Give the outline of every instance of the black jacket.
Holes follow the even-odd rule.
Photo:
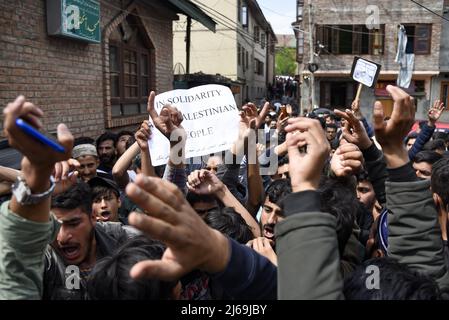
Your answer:
[[[71,289],[66,287],[66,265],[62,257],[49,245],[45,253],[45,266],[43,282],[44,286],[43,299],[58,300],[87,300],[86,281],[83,279],[80,280],[80,289]],[[114,222],[97,222],[94,229],[96,242],[96,255],[97,261],[104,257],[110,256],[123,242],[130,238],[139,234],[139,231],[129,226],[124,226],[120,223]],[[67,276],[71,275],[68,272]]]

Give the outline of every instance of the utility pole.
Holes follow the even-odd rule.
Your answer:
[[[308,10],[309,34],[309,48],[310,58],[309,65],[314,63],[314,49],[313,34],[314,30],[312,18],[312,12],[313,8],[312,4],[312,0],[308,0],[308,4],[309,6]],[[314,72],[311,72],[310,79],[310,89],[309,91],[311,96],[310,98],[311,106],[311,110],[308,111],[312,111],[315,106],[315,85]]]
[[[186,74],[190,74],[190,52],[191,44],[190,46],[191,40],[191,18],[189,15],[187,18],[186,43]]]

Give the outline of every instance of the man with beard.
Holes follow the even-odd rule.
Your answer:
[[[76,299],[86,299],[86,281],[88,276],[98,260],[111,255],[124,241],[138,234],[136,230],[131,227],[123,226],[119,223],[109,222],[97,222],[96,216],[92,209],[92,191],[86,183],[80,182],[61,194],[53,198],[51,207],[54,215],[61,226],[56,238],[51,245],[47,247],[45,254],[44,283],[43,299],[61,300]],[[76,275],[72,282],[68,275]],[[79,286],[75,285],[79,280]],[[75,279],[77,274],[79,278]]]
[[[117,152],[115,146],[116,146],[117,138],[116,134],[109,132],[105,132],[97,139],[96,144],[98,155],[100,162],[98,169],[106,172],[112,175],[112,169],[116,161]]]
[[[260,221],[262,236],[269,240],[272,246],[275,247],[275,238],[274,229],[276,224],[284,219],[283,211],[282,207],[282,203],[288,194],[289,195],[292,191],[290,181],[287,179],[279,179],[274,181],[268,186],[265,199],[263,205]]]

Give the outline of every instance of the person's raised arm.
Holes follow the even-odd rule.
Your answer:
[[[337,299],[342,298],[343,282],[341,278],[335,217],[328,213],[321,212],[321,200],[320,195],[317,191],[325,162],[329,155],[330,147],[319,121],[306,118],[289,119],[289,124],[286,128],[287,133],[288,152],[290,161],[289,170],[293,194],[288,195],[284,202],[284,212],[286,219],[278,223],[275,230],[277,242],[276,249],[278,256],[278,276],[279,288],[278,295],[280,299]]]
[[[112,170],[112,174],[115,181],[116,181],[120,188],[125,188],[129,181],[129,176],[127,171],[131,165],[133,160],[139,152],[140,150],[138,143],[134,142],[122,155],[116,162]]]
[[[386,201],[385,190],[385,182],[387,178],[387,170],[385,160],[382,151],[380,151],[369,137],[364,127],[361,123],[355,116],[351,110],[346,110],[345,112],[338,110],[333,110],[337,115],[347,120],[346,125],[342,129],[344,139],[353,144],[357,145],[362,152],[365,162],[365,166],[374,189],[377,199],[381,205],[384,205]]]
[[[185,164],[185,146],[187,137],[186,132],[182,126],[183,117],[181,112],[171,105],[165,105],[161,110],[159,116],[157,113],[154,106],[155,93],[152,91],[149,96],[147,109],[153,122],[157,129],[169,139],[170,143],[170,150],[169,159],[164,174],[164,179],[174,183],[182,190],[185,195],[186,189],[185,185],[186,181]]]
[[[60,124],[57,129],[58,142],[66,149],[63,153],[55,151],[46,145],[38,142],[16,126],[16,119],[20,117],[39,130],[42,126],[41,119],[43,111],[20,96],[3,110],[4,118],[4,129],[10,145],[20,151],[24,156],[22,163],[22,178],[16,180],[16,190],[13,186],[13,195],[11,201],[3,203],[0,209],[0,242],[2,246],[0,253],[0,299],[40,299],[43,291],[44,252],[48,244],[52,242],[58,230],[57,222],[50,215],[50,200],[54,185],[50,178],[54,170],[56,163],[69,159],[72,151],[74,138],[68,129],[64,124]]]
[[[135,133],[135,138],[140,148],[141,158],[141,170],[143,175],[150,176],[156,176],[154,168],[151,162],[151,160],[149,148],[148,141],[151,137],[151,130],[148,121],[144,121],[142,124],[140,129]]]
[[[24,156],[21,164],[23,176],[28,187],[33,194],[39,194],[48,190],[51,186],[50,177],[54,170],[55,163],[65,160],[70,158],[73,145],[73,136],[64,124],[60,124],[57,129],[59,143],[65,148],[65,153],[60,153],[55,151],[49,147],[39,143],[18,128],[15,123],[16,119],[20,117],[26,120],[32,125],[38,128],[42,127],[40,119],[43,115],[43,111],[30,102],[26,102],[24,96],[19,96],[15,102],[9,104],[3,111],[5,118],[4,125],[9,144],[21,152]],[[49,222],[50,200],[50,196],[36,204],[28,205],[22,205],[14,195],[10,204],[10,209],[17,214],[29,220],[39,222]]]
[[[243,107],[244,116],[242,116],[242,121],[247,125],[247,129],[253,131],[253,134],[248,135],[243,139],[247,139],[247,149],[245,153],[247,157],[247,166],[248,188],[248,197],[246,206],[253,216],[255,215],[263,201],[264,195],[264,191],[262,178],[260,174],[260,169],[257,154],[257,142],[256,140],[257,134],[256,130],[260,127],[269,111],[269,104],[267,101],[259,114],[255,105],[250,103]]]
[[[213,195],[227,207],[232,207],[238,213],[239,213],[251,229],[255,237],[259,237],[261,233],[259,225],[250,213],[246,209],[232,194],[223,182],[216,177],[213,173],[203,169],[204,170],[197,170],[191,173],[188,177],[188,182],[187,184],[189,191],[199,194],[208,194]]]
[[[417,178],[409,159],[408,153],[403,142],[414,122],[415,114],[415,104],[414,99],[401,89],[393,86],[388,86],[387,90],[394,100],[393,112],[389,121],[384,121],[383,105],[377,101],[374,107],[374,126],[377,141],[381,144],[387,164],[389,177],[386,186],[388,214],[388,256],[408,266],[413,270],[418,271],[434,278],[438,283],[441,289],[449,289],[449,276],[445,265],[441,235],[438,218],[428,180],[421,180]]]
[[[445,107],[443,103],[439,101],[441,100],[436,100],[433,105],[429,108],[428,115],[428,120],[426,124],[424,124],[414,143],[408,152],[410,160],[413,160],[417,153],[423,150],[424,145],[431,139],[436,127],[436,123],[442,114]]]

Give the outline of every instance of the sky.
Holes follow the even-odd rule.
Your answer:
[[[257,0],[257,1],[265,16],[268,22],[270,22],[275,33],[276,34],[294,34],[291,23],[295,21],[296,9],[296,0]]]

